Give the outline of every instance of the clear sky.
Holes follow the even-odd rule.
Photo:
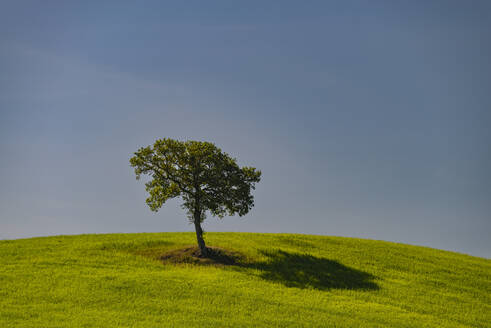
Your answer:
[[[207,219],[203,229],[212,231],[290,232],[370,238],[429,246],[491,258],[491,1],[349,1],[1,1],[0,14],[0,239],[63,234],[125,232],[192,231],[178,200],[171,201],[155,214],[144,203],[146,197],[142,181],[136,181],[128,162],[133,152],[161,137],[212,141],[243,164],[260,168],[264,175],[255,192],[256,206],[245,218]]]

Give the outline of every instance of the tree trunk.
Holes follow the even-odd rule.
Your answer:
[[[195,212],[194,217],[194,222],[196,233],[198,245],[200,249],[201,256],[206,257],[208,256],[208,252],[203,237],[203,233],[200,222],[200,214]]]

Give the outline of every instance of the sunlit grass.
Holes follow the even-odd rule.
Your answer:
[[[282,234],[207,233],[207,244],[229,250],[241,255],[235,265],[164,264],[158,259],[163,253],[196,244],[194,233],[156,233],[64,236],[7,241],[0,241],[0,327],[491,327],[491,260],[432,249],[385,242],[346,238]]]

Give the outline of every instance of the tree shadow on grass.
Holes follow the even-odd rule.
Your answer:
[[[336,261],[317,257],[308,254],[290,253],[282,250],[268,251],[261,251],[261,253],[267,257],[267,261],[253,263],[248,266],[262,271],[259,276],[267,281],[279,282],[289,287],[306,288],[311,288],[321,290],[338,289],[361,290],[378,290],[379,286],[374,281],[376,277],[366,272],[348,267]]]
[[[252,261],[238,252],[216,247],[209,247],[210,257],[205,258],[201,257],[197,246],[190,246],[163,252],[162,246],[167,246],[166,242],[161,242],[143,244],[147,247],[137,247],[133,246],[132,253],[160,260],[165,264],[190,264],[203,265],[226,266],[242,271],[246,269],[254,269],[259,271],[259,277],[268,281],[281,283],[288,287],[309,288],[320,290],[340,289],[355,290],[378,290],[379,286],[374,281],[377,277],[369,273],[356,269],[348,267],[336,261],[314,256],[309,254],[293,253],[282,250],[262,250],[258,251],[264,256],[264,261]]]

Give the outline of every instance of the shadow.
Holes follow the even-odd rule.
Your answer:
[[[336,261],[301,253],[291,253],[280,249],[272,250],[258,250],[265,260],[256,261],[238,252],[218,247],[208,247],[209,257],[202,257],[197,245],[168,250],[171,243],[162,240],[154,241],[119,243],[106,243],[102,245],[102,249],[114,249],[158,260],[165,264],[207,265],[223,267],[228,267],[233,270],[246,271],[253,274],[249,269],[257,270],[257,275],[264,280],[280,283],[288,287],[294,287],[304,289],[328,290],[333,289],[360,290],[378,290],[379,286],[374,282],[378,278],[370,273],[348,267]]]
[[[261,253],[267,257],[267,261],[248,264],[248,267],[261,270],[260,277],[266,280],[275,282],[279,282],[289,287],[304,288],[312,288],[320,290],[338,289],[361,290],[378,290],[379,286],[374,281],[376,277],[366,272],[351,268],[339,263],[339,262],[306,254],[291,253],[281,250],[274,251],[261,251]]]

